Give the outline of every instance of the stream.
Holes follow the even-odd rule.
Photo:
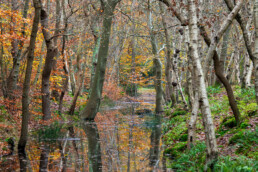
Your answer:
[[[117,102],[114,107],[102,107],[94,122],[67,124],[61,124],[55,123],[42,129],[32,131],[25,153],[18,156],[16,152],[12,155],[1,158],[3,163],[0,166],[0,171],[45,171],[83,171],[128,171],[163,171],[161,133],[161,117],[153,114],[149,109],[153,109],[153,103],[149,102],[140,102],[125,101],[123,102]]]

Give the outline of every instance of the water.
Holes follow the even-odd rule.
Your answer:
[[[164,166],[162,162],[161,124],[161,118],[143,108],[147,107],[136,103],[119,103],[116,107],[110,108],[105,108],[101,110],[94,122],[66,124],[60,124],[56,123],[39,130],[33,130],[26,149],[26,155],[22,155],[18,156],[17,154],[1,158],[2,162],[0,166],[0,171],[54,171],[52,172],[61,171],[95,171],[161,171]],[[149,112],[146,114],[142,113]]]

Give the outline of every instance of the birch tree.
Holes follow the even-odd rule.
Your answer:
[[[206,90],[204,74],[203,75],[203,70],[201,64],[198,51],[198,38],[197,15],[197,10],[196,5],[194,0],[188,0],[189,8],[189,19],[190,41],[190,47],[192,51],[193,69],[197,72],[198,78],[197,76],[199,91],[199,100],[202,113],[203,120],[205,131],[205,135],[207,150],[207,157],[206,161],[207,166],[211,167],[212,168],[217,160],[218,154],[217,144],[216,142],[215,131],[212,117]]]
[[[258,105],[258,0],[255,0],[254,8],[255,28],[255,54],[254,65],[255,67],[254,66],[255,74],[255,89],[256,101]]]

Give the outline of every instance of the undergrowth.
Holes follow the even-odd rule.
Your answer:
[[[216,86],[207,88],[210,106],[213,118],[216,125],[216,136],[218,140],[225,140],[217,145],[220,149],[220,153],[225,152],[220,155],[214,169],[217,172],[253,172],[258,171],[257,159],[258,155],[257,151],[258,139],[258,127],[255,127],[258,113],[258,107],[255,101],[255,92],[253,88],[241,89],[238,85],[234,89],[234,93],[241,116],[241,123],[238,127],[228,102],[228,98],[225,89],[220,86]],[[168,167],[175,171],[195,171],[199,172],[204,171],[206,151],[206,147],[204,142],[197,141],[197,144],[190,150],[186,149],[188,133],[187,125],[191,112],[187,112],[183,111],[180,105],[172,109],[169,103],[165,109],[165,113],[167,120],[162,124],[163,134],[163,142],[166,146],[164,154],[168,161]],[[204,135],[201,116],[200,114],[197,121],[196,128],[197,135]]]

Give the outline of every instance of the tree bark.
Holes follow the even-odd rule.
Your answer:
[[[50,90],[50,85],[49,81],[51,73],[53,66],[54,58],[57,54],[58,50],[56,46],[54,44],[53,37],[51,37],[48,27],[48,15],[46,11],[42,8],[41,9],[41,19],[42,31],[46,45],[47,49],[47,53],[45,61],[45,63],[42,75],[42,86],[41,90],[42,94],[42,105],[43,119],[45,120],[49,120],[51,117],[51,111]]]
[[[80,115],[83,120],[93,120],[95,117],[99,109],[101,98],[105,76],[107,57],[108,55],[109,41],[112,23],[113,13],[115,8],[117,4],[121,0],[108,0],[107,2],[103,2],[105,3],[104,8],[104,13],[103,28],[98,57],[97,67],[92,90],[90,97],[87,103],[85,108],[80,112]]]
[[[36,75],[34,79],[33,85],[35,86],[37,84],[41,71],[43,64],[43,55],[40,55],[39,59],[40,58],[39,66],[38,64],[38,66]],[[45,51],[44,50],[44,41],[42,44],[41,52]]]
[[[208,70],[209,64],[209,63],[214,55],[216,50],[216,48],[221,38],[225,32],[229,27],[232,23],[236,15],[237,15],[243,4],[243,0],[242,0],[238,2],[238,3],[235,7],[227,17],[226,21],[225,19],[219,31],[213,37],[209,46],[208,55],[207,53],[205,64],[205,68],[204,72],[206,75]]]
[[[61,5],[60,0],[55,0],[56,3],[56,7],[55,26],[54,39],[53,37],[54,46],[58,47],[58,38],[57,34],[58,35],[60,31],[61,12]],[[53,86],[52,93],[52,97],[56,99],[54,100],[59,100],[60,98],[58,90],[57,91],[58,87],[57,82],[54,80],[52,84]],[[56,60],[58,56],[58,52],[55,59],[54,57],[53,66],[53,75],[56,76],[57,68],[57,60]]]
[[[13,62],[13,66],[11,71],[7,79],[7,86],[8,90],[7,91],[7,95],[9,99],[13,99],[15,98],[14,93],[13,91],[16,89],[17,85],[18,78],[20,65],[21,55],[24,44],[24,40],[21,40],[19,41],[15,39],[12,43],[13,49],[12,48]],[[25,3],[23,13],[23,18],[27,18],[28,11],[29,5],[29,0],[26,0]],[[18,4],[17,0],[12,0],[12,10],[17,10],[18,6]],[[21,31],[23,38],[25,35],[25,27],[27,24],[28,23],[23,23],[22,31]]]
[[[231,26],[229,26],[229,27],[226,31],[223,37],[222,50],[221,49],[220,60],[220,65],[221,65],[223,70],[222,73],[225,73],[224,68],[225,70],[225,61],[227,57],[227,53],[228,47],[229,39],[231,28]],[[221,83],[217,77],[216,84],[217,84]]]
[[[184,109],[185,107],[186,111],[188,106],[182,89],[181,83],[178,72],[178,62],[180,50],[176,49],[175,52],[174,56],[172,62],[173,60],[173,69],[175,77],[177,82],[177,86],[181,95],[183,103],[184,103]]]
[[[24,152],[28,138],[28,125],[30,116],[29,107],[30,104],[29,99],[30,83],[31,79],[32,67],[34,59],[34,52],[35,48],[36,40],[40,18],[41,8],[41,4],[40,0],[33,0],[35,10],[35,14],[34,18],[33,23],[31,34],[30,43],[28,50],[29,50],[27,60],[27,65],[24,83],[23,84],[22,106],[22,125],[20,138],[18,146],[19,151],[20,151]]]
[[[215,134],[215,131],[211,114],[207,93],[206,91],[205,80],[202,67],[201,64],[198,51],[198,38],[199,32],[198,34],[197,19],[197,9],[194,0],[188,0],[189,8],[189,19],[190,41],[190,45],[192,52],[193,67],[195,68],[198,76],[199,96],[199,101],[201,108],[204,123],[205,133],[206,138],[207,154],[206,165],[209,167],[213,168],[215,163],[216,163],[218,156],[218,152]]]
[[[194,97],[192,101],[193,102],[192,107],[192,109],[190,119],[188,125],[188,142],[187,146],[189,150],[190,149],[195,145],[196,139],[196,123],[198,115],[199,105],[199,100],[198,85],[198,81],[197,83],[198,77],[196,71],[198,70],[194,69],[193,70],[191,73],[193,80],[192,84]]]
[[[247,23],[247,21],[242,17],[240,13],[238,13],[235,18],[239,24],[241,28],[247,51],[249,55],[249,58],[253,61],[254,61],[254,57],[255,58],[252,50],[251,39],[249,37],[249,33],[246,27]],[[232,11],[234,9],[234,5],[232,1],[230,0],[224,0],[229,10]]]
[[[255,89],[256,101],[258,105],[258,0],[255,0],[254,9],[255,26],[255,52],[254,65],[255,81]]]
[[[59,99],[59,106],[58,110],[59,114],[62,114],[63,103],[63,99],[68,88],[69,82],[69,72],[67,63],[66,58],[65,50],[66,46],[67,36],[65,35],[63,35],[62,44],[62,49],[61,53],[63,65],[63,67],[65,75],[65,82],[64,80],[63,86]],[[66,34],[68,29],[68,18],[65,11],[65,0],[62,0],[62,6],[64,21],[64,34]]]
[[[158,51],[157,46],[156,38],[156,34],[154,31],[154,29],[152,23],[152,15],[150,7],[150,4],[148,4],[148,24],[150,32],[150,36],[152,48],[152,52],[154,56],[153,62],[155,71],[155,77],[156,75],[155,81],[156,99],[156,108],[155,110],[156,114],[162,113],[164,111],[162,102],[163,96],[163,92],[161,80],[162,80],[162,64],[160,60],[159,55],[160,51]]]
[[[166,65],[165,70],[166,84],[166,88],[167,100],[170,101],[171,99],[172,103],[172,106],[176,105],[175,104],[175,96],[173,92],[172,81],[172,74],[171,69],[172,71],[171,49],[171,45],[170,43],[168,30],[166,21],[165,20],[164,10],[161,3],[159,3],[161,12],[162,20],[162,22],[164,30],[166,42]]]

